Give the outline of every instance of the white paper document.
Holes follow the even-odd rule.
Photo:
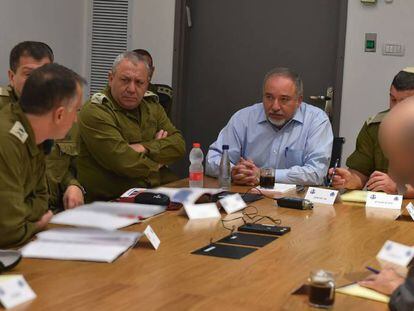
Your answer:
[[[113,230],[121,228],[126,227],[133,224],[138,222],[138,218],[131,218],[109,214],[91,210],[86,210],[80,207],[73,209],[64,211],[53,216],[50,222],[54,224],[67,225],[83,227],[101,228],[102,229]]]
[[[184,208],[186,212],[189,219],[200,219],[214,218],[218,218],[222,217],[215,203],[207,203],[205,204],[184,204]]]
[[[273,188],[265,188],[258,186],[257,189],[261,191],[266,191],[278,193],[283,194],[292,191],[296,189],[296,185],[292,184],[275,183]]]
[[[166,210],[166,206],[130,203],[108,202],[93,202],[93,203],[80,206],[76,208],[64,211],[53,216],[51,223],[55,224],[68,225],[83,227],[99,228],[109,230],[113,230],[123,228],[139,222],[141,220],[161,213]]]
[[[225,210],[227,214],[230,214],[241,210],[247,207],[247,205],[239,193],[234,193],[236,194],[226,196],[218,201],[220,202],[220,203],[224,210]]]
[[[21,250],[23,257],[30,258],[56,259],[65,260],[78,260],[102,262],[112,262],[128,249],[136,244],[143,233],[135,232],[111,231],[98,229],[82,228],[55,228],[50,230],[42,232],[36,235],[37,239],[23,247]]]

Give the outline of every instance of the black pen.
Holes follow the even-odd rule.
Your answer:
[[[380,271],[371,267],[367,266],[366,265],[366,269],[374,273],[375,274],[379,274],[380,272]]]
[[[338,158],[335,163],[332,174],[331,175],[328,185],[328,187],[332,187],[332,185],[333,179],[336,173],[336,169],[338,168],[339,162],[339,158]]]

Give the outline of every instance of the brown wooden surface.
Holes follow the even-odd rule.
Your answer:
[[[409,221],[395,221],[370,217],[361,204],[337,204],[333,207],[318,205],[311,211],[300,211],[275,207],[273,200],[265,199],[255,203],[261,214],[281,219],[283,225],[290,226],[293,231],[240,260],[223,259],[189,254],[194,250],[207,245],[211,238],[215,241],[229,234],[218,221],[190,221],[178,212],[168,212],[124,230],[141,231],[150,223],[161,240],[161,246],[156,252],[144,237],[133,250],[131,249],[111,264],[86,262],[25,259],[9,274],[23,274],[36,293],[38,298],[15,309],[18,310],[309,310],[306,297],[290,295],[291,291],[303,284],[312,269],[319,268],[330,270],[337,274],[337,284],[342,285],[369,275],[363,268],[367,265],[380,267],[374,257],[387,239],[410,245],[414,239],[414,224]],[[385,304],[337,294],[334,310],[388,310]],[[216,187],[216,180],[206,179],[206,187]],[[188,186],[185,180],[171,185],[178,186]],[[234,187],[234,191],[243,191],[244,187]]]

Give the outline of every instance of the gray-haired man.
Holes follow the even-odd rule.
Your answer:
[[[86,189],[86,200],[90,202],[96,200],[110,200],[116,198],[129,188],[136,187],[153,187],[175,180],[175,175],[165,166],[176,161],[185,155],[185,144],[182,135],[172,124],[161,105],[155,100],[150,97],[144,96],[148,87],[150,69],[144,58],[132,52],[126,52],[119,55],[114,62],[108,78],[108,86],[101,92],[94,94],[81,111],[79,116],[80,150],[78,161],[79,178]]]

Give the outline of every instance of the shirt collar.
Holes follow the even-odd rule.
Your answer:
[[[295,121],[303,124],[304,120],[304,115],[303,108],[304,106],[302,102],[301,104],[296,111],[293,117],[286,125],[292,122],[293,121]],[[263,103],[262,102],[261,107],[258,117],[258,124],[265,123],[263,122],[268,122],[271,124],[268,120],[265,112]]]

